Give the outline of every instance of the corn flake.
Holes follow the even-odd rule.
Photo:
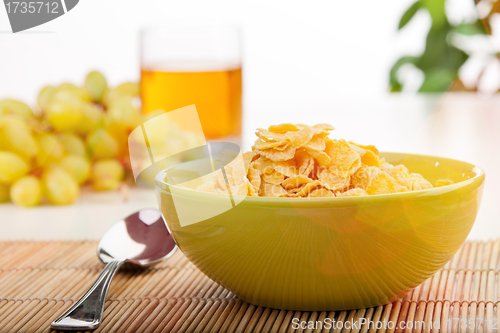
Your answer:
[[[250,166],[250,164],[257,156],[256,152],[250,151],[243,154],[243,158],[245,167],[245,174],[247,174]]]
[[[265,141],[286,141],[287,139],[285,135],[286,134],[273,132],[260,128],[258,128],[256,134],[258,137]]]
[[[308,150],[306,147],[306,150],[313,158],[317,162],[319,166],[326,167],[331,164],[331,159],[325,152],[321,151]]]
[[[285,136],[286,136],[288,140],[290,140],[292,146],[298,148],[304,146],[304,145],[309,143],[313,137],[314,133],[312,129],[309,126],[298,131],[291,131],[286,133]]]
[[[258,196],[258,189],[256,190],[252,184],[251,185],[250,181],[247,181],[247,187],[248,195],[251,196]]]
[[[349,144],[344,140],[326,140],[326,146],[325,151],[327,155],[331,158],[331,165],[334,166],[338,169],[346,172],[349,174],[353,174],[361,165],[361,159],[359,153],[353,150]]]
[[[303,175],[308,176],[310,175],[314,167],[314,159],[306,150],[302,149],[297,150],[295,157],[296,167],[297,169],[298,167],[298,173]]]
[[[289,147],[290,147],[290,142],[286,142],[288,143],[278,146],[274,147],[273,149],[280,151],[283,151]]]
[[[250,167],[255,169],[259,171],[261,174],[266,173],[271,173],[274,168],[274,162],[263,156],[258,157],[255,161],[251,162]]]
[[[249,189],[248,184],[248,180],[238,185],[231,186],[231,194],[234,195],[239,195],[246,196],[248,193]]]
[[[376,155],[378,156],[379,155],[379,151],[378,150],[375,146],[371,145],[362,145],[355,143],[351,141],[349,143],[363,149],[371,151]]]
[[[297,131],[300,129],[296,125],[288,123],[282,123],[284,124],[274,125],[270,126],[269,129],[270,132],[279,133],[286,133],[292,131]]]
[[[249,168],[247,177],[250,183],[253,188],[254,192],[255,192],[258,194],[260,188],[261,182],[261,175],[259,171],[257,169],[253,168]]]
[[[311,127],[314,129],[317,130],[325,131],[329,131],[334,130],[334,127],[332,125],[323,123],[321,124],[317,124]]]
[[[410,188],[411,186],[411,182],[409,170],[403,165],[396,165],[398,166],[389,167],[385,167],[383,170],[387,172],[398,184],[407,187],[405,188]]]
[[[287,161],[274,162],[273,166],[275,170],[283,174],[287,177],[292,177],[297,176],[298,172],[296,164],[297,154],[299,153],[296,153],[295,160],[291,159]]]
[[[262,178],[265,182],[276,185],[279,185],[284,181],[285,177],[283,174],[275,170],[272,170],[274,171],[270,173],[266,173],[262,174]]]
[[[283,146],[287,146],[288,142],[289,141],[264,141],[264,140],[260,138],[256,140],[254,144],[255,149],[261,150]]]
[[[335,194],[331,191],[325,188],[320,188],[312,191],[308,194],[308,197],[335,197]]]
[[[363,165],[353,174],[351,182],[354,187],[359,188],[366,190],[371,181],[381,170],[375,167],[371,167]]]
[[[398,193],[403,192],[407,192],[410,190],[407,187],[399,184],[396,184],[395,187],[395,191]]]
[[[379,158],[379,162],[380,166],[379,168],[384,171],[388,171],[395,167],[394,166],[394,165],[387,162],[386,162],[384,158]]]
[[[421,175],[417,173],[411,173],[410,176],[411,185],[408,188],[412,191],[414,191],[432,188],[434,186]]]
[[[301,186],[305,184],[313,182],[313,180],[306,176],[302,175],[292,177],[288,178],[281,183],[282,186],[287,190],[300,187]]]
[[[329,131],[330,131],[334,129],[331,125],[327,124],[317,124],[310,128],[314,131],[315,135],[323,139],[327,137],[329,135]],[[308,126],[306,125],[301,125],[304,126]]]
[[[396,182],[386,171],[381,171],[374,176],[366,188],[366,192],[371,195],[380,194],[396,193]]]
[[[438,179],[435,183],[435,187],[440,187],[450,185],[456,183],[452,180],[448,179]]]
[[[231,150],[225,149],[225,150],[221,152],[217,159],[222,165],[227,165],[233,161],[239,154],[240,153]]]
[[[378,156],[371,150],[364,149],[357,145],[349,143],[350,147],[360,155],[361,159],[361,163],[362,163],[369,166],[373,166],[380,167],[380,162]]]
[[[280,151],[273,149],[259,150],[255,150],[259,153],[263,156],[273,161],[284,161],[292,159],[294,157],[296,149],[295,147],[289,146],[289,147],[282,151]]]
[[[216,183],[222,190],[227,191],[228,189],[225,177],[224,176],[224,172],[223,174],[222,169],[219,169],[216,173],[215,180],[216,178]]]
[[[314,135],[310,140],[304,147],[309,151],[323,152],[324,151],[326,146],[325,141],[325,140],[317,135]]]
[[[245,165],[245,162],[242,156],[239,156],[228,165],[229,167],[229,171],[227,175],[230,184],[241,184],[245,182],[247,173]]]
[[[322,186],[321,182],[317,180],[314,181],[306,184],[298,188],[295,188],[288,192],[289,196],[296,197],[303,197],[308,195],[309,193],[317,188]]]
[[[368,194],[364,189],[360,188],[352,188],[354,189],[350,189],[344,192],[336,192],[335,196],[340,197],[359,196],[361,196],[368,195]]]
[[[278,197],[288,196],[288,193],[282,186],[278,185],[270,184],[266,182],[262,182],[260,187],[259,196]]]
[[[342,177],[328,169],[323,169],[319,171],[318,176],[319,179],[326,188],[333,191],[341,190],[349,186],[350,178],[350,176]]]

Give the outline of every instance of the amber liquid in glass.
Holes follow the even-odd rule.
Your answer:
[[[206,139],[215,140],[225,139],[235,142],[239,142],[241,135],[242,108],[241,103],[242,90],[241,79],[241,66],[220,66],[197,64],[179,64],[175,66],[153,66],[149,68],[141,68],[141,91],[143,112],[148,113],[160,109],[167,112],[195,103]],[[204,66],[208,70],[201,70]]]

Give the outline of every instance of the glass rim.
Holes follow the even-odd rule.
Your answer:
[[[140,29],[138,38],[140,61],[142,67],[157,67],[154,63],[163,62],[168,59],[178,61],[183,57],[190,60],[197,60],[202,59],[209,60],[213,60],[218,63],[222,61],[225,65],[222,67],[241,67],[242,57],[242,30],[240,25],[230,21],[218,19],[201,19],[199,20],[174,20],[164,24],[146,26]],[[180,50],[185,49],[185,45],[178,45],[180,39],[185,44],[187,39],[192,41],[191,46],[211,40],[223,46],[208,52],[201,51],[201,57],[199,52],[188,52],[189,56],[176,54],[168,54],[158,50],[157,44],[173,43],[178,46]],[[154,53],[161,54],[153,57]]]
[[[241,26],[235,22],[231,21],[224,20],[202,19],[197,19],[195,20],[175,20],[168,23],[163,23],[144,26],[139,29],[139,36],[142,38],[149,33],[160,32],[180,31],[187,32],[190,30],[197,31],[205,31],[205,29],[217,29],[232,30],[239,34],[241,33]]]

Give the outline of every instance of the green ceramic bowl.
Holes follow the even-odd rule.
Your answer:
[[[387,161],[394,164],[404,164],[413,172],[418,172],[433,183],[440,178],[450,178],[457,183],[443,187],[404,193],[342,198],[269,198],[253,197],[233,198],[233,202],[225,195],[206,193],[166,184],[161,172],[156,178],[159,205],[165,220],[177,244],[187,258],[209,277],[235,294],[241,299],[258,306],[295,310],[341,310],[377,306],[396,300],[431,276],[447,263],[465,241],[473,225],[479,208],[485,175],[481,169],[471,164],[446,158],[410,154],[382,153]],[[173,166],[178,175],[187,174],[191,177],[200,170],[198,161]],[[186,214],[194,216],[192,220],[187,219]]]

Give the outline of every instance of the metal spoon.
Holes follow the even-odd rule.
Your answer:
[[[118,269],[125,262],[144,267],[170,257],[175,251],[177,247],[164,222],[159,211],[155,209],[143,209],[114,224],[101,239],[97,248],[98,258],[107,265],[95,282],[79,301],[51,324],[52,329],[65,330],[82,330],[95,329],[100,325],[106,294],[111,280]]]

